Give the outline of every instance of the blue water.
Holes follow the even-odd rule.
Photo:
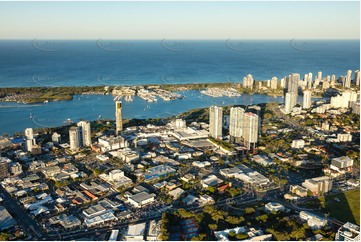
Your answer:
[[[302,77],[305,73],[322,71],[324,76],[333,74],[337,76],[344,75],[348,69],[355,70],[360,69],[359,58],[360,54],[359,41],[302,41],[298,40],[258,41],[248,40],[240,41],[234,40],[220,41],[174,41],[170,40],[132,41],[100,40],[96,41],[22,40],[0,40],[0,87],[49,86],[137,85],[146,84],[216,82],[242,82],[243,77],[251,73],[256,80],[265,80],[275,76],[279,78],[294,72],[300,73]],[[0,134],[21,131],[28,127],[52,127],[62,125],[65,120],[69,118],[76,122],[80,119],[95,120],[99,117],[114,119],[114,104],[112,96],[92,95],[74,96],[73,101],[52,102],[45,104],[28,105],[15,103],[0,103]],[[261,95],[243,95],[237,98],[213,98],[202,95],[196,91],[183,92],[185,99],[167,102],[160,99],[157,103],[149,104],[136,96],[133,102],[124,102],[123,118],[169,117],[194,108],[207,107],[213,104],[220,105],[241,104],[245,105],[269,102],[283,102],[284,99]],[[31,112],[32,118],[28,118]]]
[[[76,95],[72,101],[65,101],[36,104],[24,104],[12,102],[0,103],[0,117],[5,117],[0,119],[0,135],[6,132],[12,134],[18,131],[24,131],[24,129],[29,127],[36,128],[61,126],[69,118],[76,123],[79,119],[93,120],[97,120],[100,114],[102,119],[106,118],[115,119],[115,107],[112,95]],[[204,108],[213,105],[226,105],[239,104],[246,105],[269,102],[281,102],[284,100],[280,97],[275,98],[265,95],[248,95],[244,94],[239,97],[231,98],[227,97],[215,98],[203,95],[198,91],[190,91],[180,92],[186,98],[170,101],[164,101],[161,99],[153,103],[149,103],[138,97],[134,97],[134,100],[130,102],[123,101],[123,118],[136,118],[140,119],[147,118],[162,118],[172,116],[196,108]]]
[[[240,82],[244,76],[251,73],[256,80],[265,80],[275,76],[279,78],[294,72],[300,73],[302,77],[305,73],[322,71],[324,76],[333,74],[337,76],[344,75],[348,69],[354,70],[359,69],[360,64],[359,59],[360,54],[359,41],[355,40],[334,41],[326,40],[293,40],[255,41],[251,40],[183,41],[165,40],[139,41],[125,40],[121,41],[111,40],[66,41],[56,40],[18,40],[14,41],[2,40],[0,44],[0,86],[5,87],[38,86],[58,86],[71,85],[75,86],[92,85],[116,85],[161,83],[223,82],[227,81]]]

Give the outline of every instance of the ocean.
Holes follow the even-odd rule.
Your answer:
[[[255,80],[265,80],[270,79],[274,76],[281,78],[292,73],[300,73],[302,78],[305,73],[313,72],[314,77],[318,71],[322,71],[324,76],[334,74],[338,76],[345,75],[348,69],[353,71],[359,69],[360,46],[358,40],[271,40],[267,41],[259,40],[206,40],[202,41],[188,40],[151,40],[147,41],[125,40],[101,40],[68,41],[60,40],[0,40],[0,86],[5,87],[46,86],[79,86],[148,84],[169,83],[230,82],[242,82],[243,77],[251,73]]]
[[[0,87],[23,87],[42,86],[47,87],[66,86],[130,85],[195,83],[208,82],[241,82],[244,76],[251,73],[255,80],[267,80],[275,76],[279,78],[296,72],[302,75],[311,71],[314,77],[321,70],[324,76],[334,74],[338,77],[345,74],[348,69],[353,71],[359,69],[360,48],[358,40],[329,41],[325,40],[274,40],[270,41],[252,40],[206,40],[202,41],[184,40],[151,40],[147,41],[123,40],[101,40],[72,41],[54,40],[0,40]],[[46,104],[0,103],[0,134],[21,131],[28,127],[52,127],[62,125],[68,118],[76,122],[81,119],[94,120],[98,118],[107,118],[114,119],[114,104],[112,95],[83,95],[74,97],[72,101],[51,102]],[[123,109],[124,118],[155,118],[172,116],[194,108],[208,107],[212,105],[226,105],[237,104],[246,105],[270,102],[283,102],[283,98],[264,95],[245,95],[235,98],[214,98],[202,95],[197,91],[187,91],[182,93],[186,98],[167,102],[160,99],[155,103],[150,104],[136,96],[132,102],[124,102]]]

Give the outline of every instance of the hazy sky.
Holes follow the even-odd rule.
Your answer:
[[[360,32],[360,11],[359,2],[101,2],[0,2],[0,39],[108,39],[229,39],[290,39],[295,38],[302,39],[359,39]]]

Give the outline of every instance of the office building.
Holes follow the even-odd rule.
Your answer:
[[[31,152],[34,144],[35,144],[35,140],[33,136],[33,130],[32,128],[29,128],[25,129],[25,139],[26,137],[25,144],[25,149],[27,152]]]
[[[217,139],[221,139],[222,137],[222,131],[223,113],[223,107],[211,106],[209,110],[209,128],[210,136]]]
[[[119,132],[121,132],[123,128],[122,117],[122,103],[121,101],[117,101],[115,102],[116,106],[116,110],[115,114],[116,120],[116,133],[118,136]]]
[[[307,211],[302,211],[299,213],[299,217],[304,221],[307,221],[307,223],[312,230],[322,229],[322,228],[328,224],[327,219],[320,217]]]
[[[259,125],[259,116],[253,113],[249,112],[248,112],[243,115],[244,128],[243,129],[243,135],[244,145],[249,149],[247,150],[254,149],[256,146],[257,141],[258,143]]]
[[[338,172],[351,171],[353,166],[354,161],[347,156],[343,156],[341,157],[333,158],[331,161],[330,169],[331,169]]]
[[[360,227],[352,223],[348,222],[347,223],[340,227],[338,231],[335,236],[335,240],[338,241],[360,241]]]
[[[81,146],[90,146],[91,144],[91,131],[90,122],[88,121],[81,121],[77,123],[77,126],[80,127],[80,132],[81,130],[80,137],[80,142]]]
[[[233,142],[240,142],[243,134],[243,123],[244,109],[240,107],[232,107],[230,110],[230,123],[229,127],[230,141]]]
[[[310,179],[306,179],[302,184],[302,186],[309,190],[313,195],[322,195],[332,190],[332,180],[327,176],[321,176],[323,177],[319,177]]]
[[[80,140],[81,142],[80,136],[81,138],[81,127],[77,126],[78,127],[71,127],[69,130],[69,134],[70,148],[71,150],[75,150],[79,149],[81,145]]]
[[[303,93],[303,109],[309,109],[311,106],[311,99],[312,91],[310,90],[305,90]]]

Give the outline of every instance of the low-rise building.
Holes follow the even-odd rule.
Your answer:
[[[192,166],[194,166],[199,168],[203,168],[211,165],[211,163],[207,161],[202,162],[200,161],[194,161],[193,163],[192,161]]]
[[[127,147],[127,144],[123,137],[119,136],[113,137],[115,136],[106,137],[108,136],[103,136],[98,138],[98,143],[101,148],[102,151],[105,152],[118,149]]]
[[[335,238],[336,241],[360,241],[360,227],[356,225],[349,222],[347,222],[347,223],[340,227],[337,232]]]
[[[1,206],[0,207],[0,231],[11,228],[17,224],[15,220],[6,209],[5,207]]]
[[[177,187],[179,188],[177,188],[173,190],[168,192],[168,195],[172,196],[174,200],[175,200],[181,197],[181,196],[185,191],[181,188]]]
[[[292,143],[291,147],[297,149],[304,148],[305,142],[304,140],[300,139],[298,140],[293,140]]]
[[[201,182],[203,188],[206,188],[210,186],[216,186],[221,183],[223,182],[223,180],[218,178],[218,177],[212,174],[213,175],[210,175],[202,179]]]
[[[301,220],[306,221],[310,228],[314,230],[321,229],[325,226],[327,225],[327,219],[322,218],[309,212],[305,211],[301,211],[299,215],[299,218],[300,216]]]
[[[319,177],[305,180],[302,184],[302,186],[309,190],[313,195],[322,195],[332,190],[332,180],[327,176],[321,176],[323,177]]]
[[[147,170],[144,175],[144,180],[147,182],[161,179],[165,179],[168,176],[172,175],[176,173],[176,170],[169,166],[164,165],[160,165],[147,169]]]
[[[129,225],[127,232],[125,236],[125,240],[128,241],[144,241],[144,236],[146,225],[146,223],[140,223],[142,224]]]
[[[285,209],[285,208],[282,204],[270,202],[266,204],[265,207],[266,211],[271,212],[275,212],[284,211]]]
[[[291,192],[301,197],[305,197],[309,194],[307,194],[307,189],[301,186],[297,185],[291,185],[290,188],[290,192]]]
[[[141,192],[129,197],[128,198],[129,203],[135,207],[139,208],[140,207],[145,206],[154,202],[156,195],[153,193],[150,194],[146,192]]]
[[[146,240],[149,241],[159,241],[160,239],[161,229],[160,231],[161,220],[158,221],[152,220],[149,223],[149,227],[148,232],[146,236]]]

